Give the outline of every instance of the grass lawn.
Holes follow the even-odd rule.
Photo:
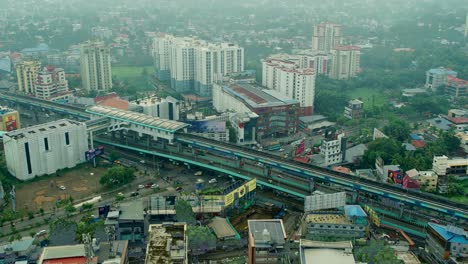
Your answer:
[[[113,66],[112,69],[112,75],[115,76],[120,79],[131,79],[138,78],[142,77],[142,73],[144,68],[146,68],[148,73],[148,74],[152,74],[154,70],[152,66],[148,66],[144,67],[140,66]]]
[[[462,195],[458,196],[455,196],[449,197],[449,200],[451,200],[455,202],[463,203],[464,204],[468,204],[468,198],[467,196],[463,196]]]
[[[368,110],[372,108],[372,99],[374,95],[374,102],[375,106],[380,106],[385,104],[387,100],[387,95],[381,91],[377,90],[378,89],[364,88],[359,88],[349,92],[351,93],[349,95],[352,99],[356,99],[360,98],[360,100],[364,102],[364,107],[367,111]]]

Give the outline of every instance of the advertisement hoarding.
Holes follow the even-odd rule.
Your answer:
[[[192,126],[188,127],[188,132],[191,133],[210,133],[208,132],[217,133],[221,133],[226,132],[226,123],[225,121],[213,120],[204,120],[200,121],[187,121],[186,123],[190,124]]]
[[[347,204],[346,203],[346,192],[336,192],[338,193],[322,194],[314,195],[305,197],[304,206],[304,210],[307,212],[325,209],[330,209],[335,208],[342,207]]]

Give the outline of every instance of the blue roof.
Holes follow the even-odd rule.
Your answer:
[[[364,211],[360,205],[345,205],[344,208],[346,216],[351,217],[355,216],[358,217],[367,217],[367,215]]]
[[[443,75],[441,74],[451,75],[455,75],[458,73],[450,69],[446,69],[446,68],[441,67],[439,68],[430,69],[429,72],[433,74],[438,74]]]
[[[446,230],[446,226],[441,225],[430,222],[429,221],[429,226],[433,228],[436,232],[446,240],[449,242],[459,243],[464,244],[468,244],[468,239],[466,236],[454,234],[449,232]],[[466,230],[465,233],[466,235]]]
[[[422,140],[422,139],[419,135],[415,134],[410,134],[411,139],[416,140]]]

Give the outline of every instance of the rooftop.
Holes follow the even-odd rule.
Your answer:
[[[6,244],[0,245],[0,254],[1,254],[5,253],[5,249],[10,248],[14,251],[12,252],[18,252],[27,250],[33,243],[34,242],[34,238],[30,237],[23,237],[19,240],[16,240],[12,242]]]
[[[328,117],[326,117],[322,115],[312,115],[310,116],[305,116],[299,117],[299,119],[301,122],[308,123],[312,123],[324,120]]]
[[[271,244],[275,244],[278,246],[283,246],[285,243],[286,233],[281,219],[270,219],[266,220],[248,220],[249,234],[253,237],[254,241],[255,247],[271,247]]]
[[[34,134],[38,133],[39,134],[44,133],[47,131],[55,130],[59,127],[74,126],[85,126],[85,124],[80,122],[67,119],[60,119],[62,120],[53,121],[46,123],[24,128],[9,132],[5,135],[11,138],[18,139],[22,138],[28,135],[29,134]]]
[[[17,112],[16,110],[6,107],[0,106],[0,116],[1,116],[8,113]]]
[[[52,264],[53,263],[74,263],[81,264],[86,262],[85,256],[86,256],[85,248],[84,244],[80,244],[76,245],[61,246],[49,247],[45,247],[40,257],[39,264],[44,263]],[[61,261],[62,259],[74,260],[73,262],[67,261]],[[59,259],[60,261],[56,261]]]
[[[85,111],[96,115],[108,117],[114,119],[147,127],[154,129],[158,129],[166,131],[173,133],[189,125],[178,121],[168,120],[150,116],[140,113],[122,110],[115,108],[103,106],[92,106]]]
[[[162,224],[154,224],[149,226],[148,242],[146,255],[145,264],[164,264],[171,263],[175,260],[186,260],[187,256],[186,235],[186,223],[164,223]]]
[[[218,239],[219,238],[233,237],[237,235],[236,231],[226,218],[217,217],[216,216],[208,226],[213,229],[214,232]]]
[[[436,68],[428,70],[429,73],[434,74],[440,74],[455,75],[458,73],[454,71],[449,68],[439,67],[440,68]]]
[[[128,203],[124,203],[120,205],[120,211],[119,220],[138,220],[143,221],[144,217],[143,204],[141,200],[135,200],[133,201]]]
[[[468,243],[468,231],[466,231],[460,228],[456,228],[452,226],[445,226],[429,222],[428,221],[428,225],[447,241],[452,242],[459,243],[467,245]]]
[[[294,104],[299,104],[298,100],[291,99],[285,96],[284,96],[273,90],[263,89],[265,88],[260,86],[250,83],[237,82],[239,83],[225,83],[222,85],[224,90],[228,93],[240,99],[249,105],[255,108],[265,107],[284,106]]]
[[[346,51],[358,51],[361,49],[357,46],[338,46],[334,48],[335,50]]]
[[[313,213],[306,216],[306,222],[309,223],[313,223],[334,224],[343,224],[341,225],[348,224],[352,224],[352,222],[348,220],[344,214],[332,214],[334,213],[326,214],[315,214]]]
[[[367,217],[367,215],[364,211],[360,205],[345,205],[344,208],[346,216],[351,217]]]
[[[351,241],[333,242],[326,242],[312,241],[301,239],[300,243],[300,247],[301,263],[304,264],[352,264],[356,263],[352,251],[353,247]]]

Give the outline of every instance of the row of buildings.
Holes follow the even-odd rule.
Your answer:
[[[221,80],[226,74],[242,72],[244,69],[244,49],[232,43],[209,43],[205,41],[189,37],[177,37],[167,34],[160,33],[153,41],[153,52],[156,75],[159,80],[171,82],[171,87],[178,92],[187,93],[194,92],[203,97],[210,97],[212,93],[212,87],[214,82]]]
[[[468,96],[468,81],[463,79],[457,78],[458,73],[448,68],[440,67],[438,68],[431,69],[426,72],[426,79],[425,88],[429,89],[434,92],[439,88],[442,87],[445,93],[446,94],[455,97]]]

